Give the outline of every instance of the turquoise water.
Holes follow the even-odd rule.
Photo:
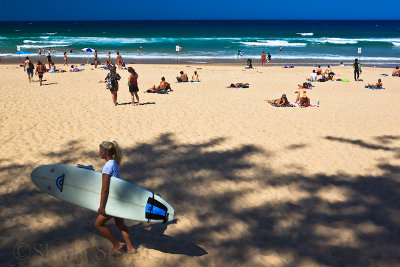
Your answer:
[[[358,48],[362,48],[361,59],[364,63],[373,63],[398,64],[400,60],[400,21],[87,21],[83,22],[0,22],[0,56],[11,55],[16,52],[18,45],[22,50],[37,54],[38,48],[50,48],[53,55],[62,57],[63,52],[72,47],[73,51],[68,57],[85,57],[89,54],[80,50],[89,47],[98,50],[100,57],[105,57],[109,50],[114,56],[118,50],[125,59],[153,59],[175,60],[177,56],[176,49],[177,44],[183,48],[178,58],[201,62],[224,61],[235,61],[238,49],[242,52],[244,58],[252,58],[258,61],[263,50],[271,53],[273,62],[349,62],[358,56]],[[141,55],[136,53],[140,47]]]

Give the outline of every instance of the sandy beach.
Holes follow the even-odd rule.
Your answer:
[[[296,67],[291,70],[276,66],[261,67],[255,61],[255,69],[246,69],[242,66],[216,65],[131,65],[138,73],[140,106],[132,106],[127,84],[128,70],[117,70],[121,77],[117,106],[113,105],[110,93],[101,81],[108,72],[88,65],[79,73],[45,73],[43,86],[39,86],[37,75],[30,84],[23,68],[12,65],[0,65],[0,114],[2,148],[0,154],[0,262],[6,266],[163,266],[400,266],[400,122],[398,100],[400,96],[400,78],[379,76],[384,73],[391,74],[392,69],[364,67],[360,81],[354,82],[352,66],[332,66],[337,78],[348,78],[350,82],[313,82],[314,87],[307,92],[312,104],[320,103],[320,107],[300,108],[278,108],[266,103],[264,99],[278,99],[284,92],[293,103],[298,85],[311,75],[313,67]],[[94,225],[96,213],[59,200],[37,189],[31,182],[30,174],[34,167],[44,164],[91,164],[99,172],[104,164],[98,154],[98,146],[104,140],[118,140],[126,157],[121,167],[121,178],[158,193],[175,208],[176,221],[165,225],[126,221],[138,253],[110,258],[106,255],[111,246],[97,231]],[[174,91],[164,95],[143,92],[159,82],[163,75]],[[190,78],[197,70],[201,83],[177,83],[175,78],[182,69]],[[385,90],[371,90],[364,87],[367,83],[376,83],[381,77]],[[251,88],[225,88],[235,82],[249,83]],[[122,240],[112,221],[112,231]],[[58,64],[59,69],[70,69]]]

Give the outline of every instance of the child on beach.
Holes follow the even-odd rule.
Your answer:
[[[373,88],[382,88],[383,86],[382,81],[381,83],[381,79],[378,79],[378,82],[375,84],[368,84],[368,87]]]
[[[31,78],[33,78],[34,65],[33,64],[30,60],[29,57],[26,57],[26,59],[24,63],[24,71],[27,71],[27,75],[28,75],[29,82],[31,82]]]
[[[113,247],[110,252],[110,255],[113,255],[117,252],[123,248],[123,243],[119,242],[114,236],[110,230],[105,224],[108,221],[113,218],[124,239],[129,253],[135,253],[136,251],[132,244],[129,232],[122,218],[114,217],[107,215],[105,210],[108,198],[111,178],[113,176],[120,179],[120,173],[119,166],[122,160],[122,152],[119,146],[116,141],[111,142],[103,141],[99,146],[99,156],[107,162],[102,169],[102,185],[100,203],[98,210],[99,214],[95,222],[95,226],[101,234],[105,237],[112,243]]]
[[[40,86],[42,86],[42,82],[44,71],[45,73],[45,68],[44,64],[40,61],[39,60],[36,67],[36,71],[35,74],[38,75],[40,83]]]
[[[105,79],[111,83],[111,86],[110,91],[112,95],[112,99],[115,106],[117,106],[118,105],[117,100],[118,82],[121,78],[119,74],[116,72],[116,68],[114,65],[112,68],[111,66],[110,73],[109,72]]]
[[[131,67],[128,67],[129,76],[128,79],[129,92],[131,93],[132,99],[132,105],[135,106],[135,102],[134,100],[136,95],[137,102],[137,105],[141,104],[140,103],[139,101],[139,97],[137,93],[139,91],[137,79],[138,79],[138,75],[135,70]]]

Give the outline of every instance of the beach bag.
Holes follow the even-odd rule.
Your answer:
[[[111,89],[111,83],[112,82],[108,81],[106,83],[106,89],[109,89],[107,90]]]

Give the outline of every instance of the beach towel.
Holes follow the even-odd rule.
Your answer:
[[[307,107],[301,106],[299,102],[295,102],[294,105],[297,105],[299,107],[305,108]],[[310,107],[321,107],[318,105],[310,104],[309,108]]]
[[[380,74],[380,76],[389,76],[389,74]]]
[[[143,92],[146,93],[153,93],[164,94],[168,94],[168,91],[166,90],[160,90],[157,92],[152,92],[149,88],[149,90]]]
[[[268,103],[275,107],[297,107],[293,104],[289,103],[288,105],[282,106],[278,106],[277,104],[273,103]]]
[[[377,90],[384,89],[386,88],[378,88],[369,86],[365,86],[365,88],[372,89],[373,90]]]

